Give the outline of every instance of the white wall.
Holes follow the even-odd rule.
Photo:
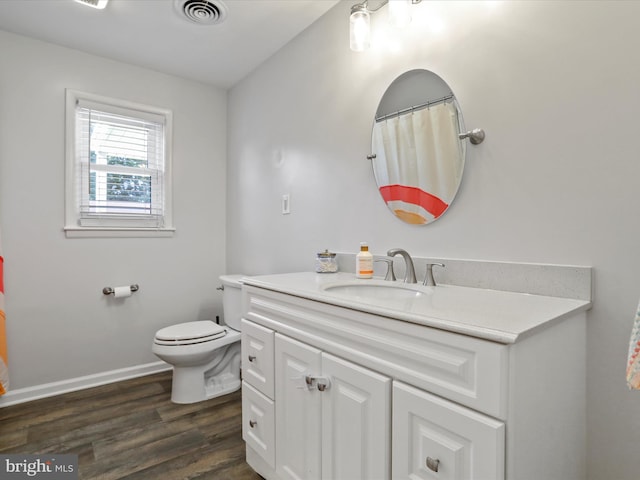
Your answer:
[[[326,249],[354,253],[360,241],[369,241],[373,253],[382,254],[391,247],[403,247],[415,256],[590,265],[595,271],[595,304],[588,317],[588,451],[590,479],[637,479],[640,467],[640,392],[627,391],[624,376],[629,335],[640,291],[638,200],[638,113],[640,109],[640,65],[638,58],[640,2],[515,1],[501,2],[423,2],[414,8],[414,24],[401,35],[405,42],[397,53],[375,49],[357,55],[348,49],[348,11],[353,1],[342,2],[229,92],[228,233],[227,263],[230,271],[258,274],[312,269],[316,252]],[[443,217],[429,227],[406,226],[391,215],[377,193],[368,160],[371,124],[377,103],[391,81],[404,71],[424,67],[442,76],[457,94],[468,128],[482,127],[488,134],[484,145],[470,147],[464,179],[455,203]],[[280,198],[285,192],[291,195],[291,215],[280,215]],[[374,16],[374,29],[381,26],[382,11]],[[428,24],[442,20],[439,34]]]
[[[12,390],[159,361],[150,351],[155,330],[170,324],[221,315],[221,294],[215,290],[219,275],[225,273],[225,261],[226,91],[7,33],[0,32],[0,223],[5,262],[5,279],[9,364]],[[64,234],[64,147],[65,87],[172,109],[174,114],[173,199],[176,232],[174,238],[67,239]],[[130,298],[117,300],[102,295],[102,287],[138,283],[141,289]]]

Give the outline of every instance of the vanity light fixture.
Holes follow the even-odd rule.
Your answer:
[[[108,0],[74,0],[78,3],[97,9],[103,9],[107,6]]]
[[[358,52],[366,50],[370,47],[370,15],[367,9],[367,3],[366,1],[361,4],[358,4],[351,7],[350,22],[350,46],[351,50]]]
[[[364,0],[362,3],[356,4],[351,7],[350,20],[350,46],[351,50],[358,52],[366,50],[370,47],[370,14],[376,12],[381,9],[384,5],[389,4],[389,22],[395,26],[399,27],[403,27],[409,24],[411,20],[410,11],[410,6],[421,2],[421,0],[383,0],[381,4],[376,8],[369,8],[368,0]]]

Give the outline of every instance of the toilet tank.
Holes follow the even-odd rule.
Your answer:
[[[242,300],[241,302],[241,286],[240,279],[244,277],[244,275],[223,275],[219,277],[224,288],[223,293],[223,316],[225,324],[237,331],[241,331]]]

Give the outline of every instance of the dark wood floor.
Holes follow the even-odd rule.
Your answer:
[[[79,479],[141,479],[178,480],[182,479],[253,480],[261,479],[245,462],[244,444],[241,438],[241,398],[238,392],[204,402],[188,405],[177,405],[170,402],[171,371],[8,407],[0,408],[0,453],[42,454],[47,453],[79,455]]]

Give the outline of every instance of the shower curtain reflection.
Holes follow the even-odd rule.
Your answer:
[[[423,224],[433,221],[443,214],[455,196],[462,177],[464,162],[464,155],[458,135],[459,130],[458,111],[453,101],[449,101],[397,116],[376,123],[373,129],[372,146],[376,156],[373,160],[374,173],[381,195],[391,210],[406,223]]]

